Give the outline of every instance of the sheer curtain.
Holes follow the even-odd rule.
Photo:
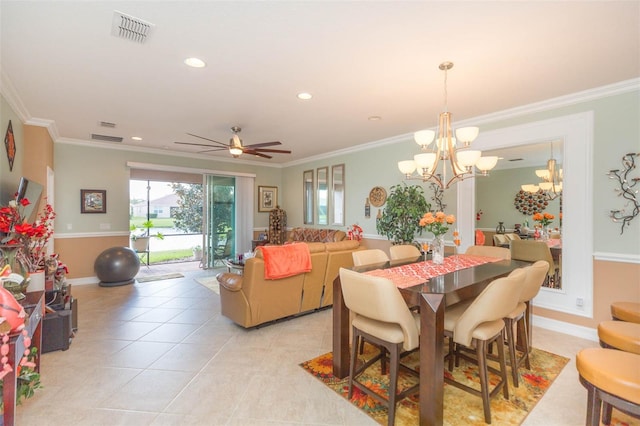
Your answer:
[[[244,253],[251,250],[251,241],[253,238],[254,199],[255,177],[236,176],[235,180],[236,184],[235,213],[236,243],[237,253]]]

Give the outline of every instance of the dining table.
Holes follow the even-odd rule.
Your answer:
[[[419,307],[421,327],[419,357],[420,357],[419,412],[420,425],[443,425],[444,403],[444,315],[446,307],[476,297],[489,283],[498,278],[506,276],[516,269],[531,264],[527,262],[465,255],[446,256],[444,265],[435,265],[432,260],[425,260],[422,256],[414,258],[389,261],[381,263],[353,267],[352,270],[370,275],[387,277],[395,283],[409,307]],[[350,327],[349,312],[342,295],[340,275],[333,281],[333,375],[341,379],[349,375],[349,331]],[[530,323],[531,312],[527,303],[527,315]]]

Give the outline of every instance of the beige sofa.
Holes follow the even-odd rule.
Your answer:
[[[256,257],[246,260],[243,275],[228,273],[222,273],[217,276],[220,285],[221,309],[222,314],[242,326],[248,328],[279,319],[316,310],[333,304],[333,281],[337,277],[340,267],[353,267],[352,251],[360,249],[359,241],[343,240],[345,241],[321,243],[316,242],[308,243],[311,256],[312,268],[310,272],[275,280],[265,280],[264,275],[265,266],[260,249],[256,253]]]

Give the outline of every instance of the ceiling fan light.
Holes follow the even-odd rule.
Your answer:
[[[429,130],[422,130],[414,133],[414,139],[416,143],[424,148],[430,144],[434,139],[435,135],[435,131]]]
[[[235,157],[240,156],[243,152],[243,150],[241,148],[237,147],[233,146],[235,147],[230,147],[229,150],[230,154]]]
[[[411,175],[415,170],[417,166],[416,165],[415,161],[411,160],[406,160],[404,161],[399,161],[398,163],[398,167],[401,172],[402,173],[406,175]]]
[[[479,133],[479,127],[463,127],[465,128],[460,128],[456,130],[455,134],[457,139],[461,141],[466,147],[473,142],[477,137]]]

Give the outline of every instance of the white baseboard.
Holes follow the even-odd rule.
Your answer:
[[[598,342],[599,340],[596,329],[586,327],[568,323],[535,315],[533,317],[533,325],[542,328],[593,341]]]
[[[98,276],[94,276],[92,277],[86,277],[71,279],[67,279],[67,283],[74,285],[82,285],[97,284],[101,281],[96,277]]]

